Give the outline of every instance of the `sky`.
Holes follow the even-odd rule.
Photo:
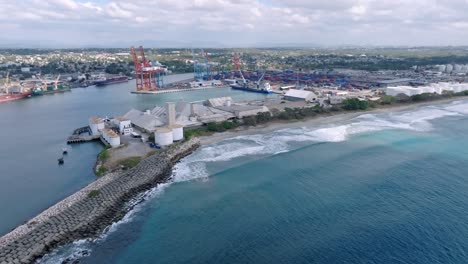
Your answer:
[[[442,1],[430,0],[14,0],[0,0],[0,47],[18,46],[25,47],[125,47],[131,45],[143,45],[155,47],[250,47],[265,46],[269,47],[297,45],[304,46],[341,46],[345,45],[380,46],[425,46],[468,45],[468,0],[446,0]]]

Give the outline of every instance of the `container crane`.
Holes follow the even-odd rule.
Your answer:
[[[10,79],[9,76],[10,72],[7,72],[5,83],[5,93],[8,94],[9,92],[10,83]]]
[[[202,80],[203,78],[203,71],[201,65],[196,57],[194,50],[192,48],[192,53],[194,68],[194,78],[197,80]]]
[[[147,90],[153,91],[158,89],[158,84],[162,84],[161,74],[165,70],[160,67],[156,67],[151,64],[151,62],[146,59],[144,51],[142,46],[139,47],[140,56],[141,60],[139,58],[136,50],[132,45],[131,50],[132,58],[134,62],[135,71],[136,89],[138,91],[149,91]]]
[[[201,49],[201,53],[203,58],[205,67],[206,75],[207,80],[211,80],[212,79],[211,72],[211,66],[210,61],[208,57],[206,51],[205,53],[203,49]]]
[[[58,83],[61,75],[59,74],[54,82],[54,90],[57,90],[58,88]]]

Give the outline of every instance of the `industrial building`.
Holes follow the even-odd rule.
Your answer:
[[[129,119],[133,125],[134,126],[140,130],[149,133],[154,132],[157,128],[162,126],[164,125],[164,121],[153,115],[152,115],[150,111],[148,110],[144,112],[134,109],[132,109],[124,115],[124,118]]]
[[[391,86],[407,85],[416,80],[409,78],[402,78],[398,79],[386,80],[379,81],[377,82],[377,86],[384,88]]]
[[[244,104],[238,103],[234,104],[232,98],[229,97],[213,98],[206,101],[190,102],[179,101],[181,102],[167,103],[164,107],[157,106],[150,110],[142,111],[132,109],[122,117],[128,119],[134,127],[144,132],[151,133],[155,132],[158,128],[165,127],[171,127],[175,125],[179,125],[183,127],[199,127],[212,122],[220,122],[236,118],[242,118],[246,116],[255,115],[260,112],[268,112],[269,108],[263,105]]]
[[[284,98],[285,100],[296,101],[301,101],[312,102],[317,100],[317,95],[311,91],[301,90],[294,89],[290,89],[285,93]]]
[[[118,116],[120,117],[117,117],[113,120],[114,124],[118,127],[120,135],[129,135],[133,132],[133,128],[130,119],[126,118],[122,116]]]
[[[434,93],[441,94],[445,91],[449,91],[457,93],[459,92],[468,91],[468,83],[452,83],[443,82],[439,83],[435,83],[425,86],[413,87],[409,86],[405,86],[387,87],[384,92],[388,95],[395,96],[399,94],[404,94],[408,96],[411,96],[424,93]]]
[[[216,107],[217,109],[225,111],[233,114],[236,118],[240,119],[247,116],[252,116],[262,112],[269,112],[269,110],[266,106],[248,105],[225,105],[227,106],[222,106]]]

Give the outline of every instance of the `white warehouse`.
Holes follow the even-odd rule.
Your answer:
[[[129,135],[133,132],[133,128],[130,119],[126,118],[122,116],[118,116],[120,117],[117,117],[113,120],[115,125],[119,128],[119,133],[122,135]]]
[[[285,93],[284,97],[286,100],[295,101],[302,101],[311,102],[317,100],[317,96],[313,92],[304,90],[290,89]]]
[[[434,93],[441,94],[445,91],[451,91],[455,93],[463,92],[468,90],[468,83],[452,83],[442,82],[440,83],[434,83],[427,86],[413,87],[409,86],[405,86],[387,87],[385,91],[387,95],[394,96],[401,94],[405,94],[409,96],[425,93]]]

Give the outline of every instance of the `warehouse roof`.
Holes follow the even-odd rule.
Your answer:
[[[304,90],[290,89],[285,94],[286,97],[290,97],[299,98],[308,99],[306,98],[312,95],[312,96],[316,96],[313,92]]]

